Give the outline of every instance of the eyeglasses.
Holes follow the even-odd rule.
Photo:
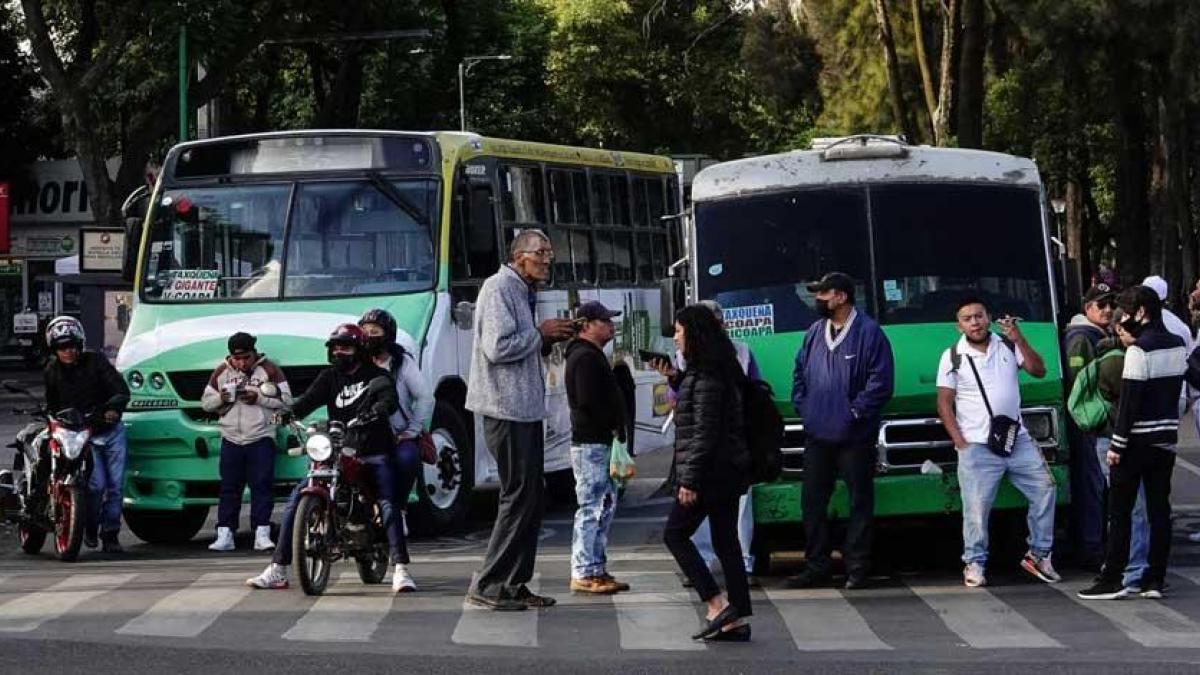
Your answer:
[[[524,253],[540,258],[548,260],[554,260],[554,253],[552,248],[541,248],[541,249],[521,251]]]
[[[1102,301],[1097,303],[1097,306],[1101,309],[1115,309],[1116,305],[1114,301]]]

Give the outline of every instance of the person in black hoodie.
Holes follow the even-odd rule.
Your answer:
[[[707,607],[706,623],[692,639],[742,641],[750,640],[750,625],[744,621],[752,614],[748,581],[737,536],[737,517],[739,498],[749,487],[750,456],[745,437],[741,394],[744,377],[734,347],[712,310],[700,305],[685,306],[675,318],[675,342],[689,366],[672,383],[678,393],[675,415],[676,500],[664,530],[664,543]],[[729,599],[722,595],[712,574],[690,537],[705,518],[709,519],[714,548],[725,575]]]
[[[609,473],[610,455],[614,437],[624,442],[626,436],[625,400],[603,348],[613,337],[615,331],[612,319],[622,313],[609,310],[597,300],[583,303],[577,310],[576,317],[582,324],[578,336],[569,343],[566,350],[565,381],[572,426],[571,458],[578,505],[573,530],[570,589],[575,593],[610,594],[629,588],[608,574],[606,567],[607,536],[616,508],[617,495]]]
[[[374,457],[385,456],[393,450],[394,442],[389,417],[398,407],[395,388],[389,373],[375,365],[368,354],[363,330],[355,324],[341,324],[331,334],[326,343],[328,359],[333,366],[322,371],[304,394],[294,402],[291,412],[298,419],[303,419],[322,406],[326,407],[329,420],[348,424],[355,419],[370,420],[365,426],[347,430],[347,445],[354,447],[376,481],[381,478]],[[301,482],[292,492],[284,509],[279,540],[271,563],[261,574],[246,581],[247,586],[264,589],[283,589],[289,586],[287,571],[292,559],[291,533],[294,523],[295,511],[300,499]],[[382,508],[385,529],[396,527],[397,508]]]
[[[84,541],[88,547],[95,548],[102,538],[104,553],[121,552],[118,535],[120,529],[126,446],[125,429],[121,419],[130,398],[129,388],[122,377],[102,354],[84,350],[85,336],[82,324],[74,317],[62,316],[54,319],[48,324],[46,332],[47,343],[52,355],[43,373],[47,408],[52,412],[73,408],[88,416],[93,435],[91,439],[94,464],[89,479]],[[41,485],[48,477],[49,461],[39,461],[35,474],[35,483]]]

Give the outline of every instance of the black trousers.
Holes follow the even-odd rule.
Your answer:
[[[806,558],[808,567],[817,573],[828,574],[831,566],[831,539],[828,512],[829,502],[839,475],[846,482],[850,498],[850,517],[843,551],[848,574],[866,574],[870,565],[871,537],[874,509],[874,485],[873,481],[877,452],[872,443],[831,444],[809,439],[805,450],[802,501],[803,519],[807,537]]]
[[[532,579],[544,506],[543,492],[544,435],[542,422],[513,422],[484,416],[483,420],[485,440],[497,462],[500,485],[499,507],[482,568],[477,577],[475,591],[488,598],[514,598],[522,586]]]
[[[1171,541],[1171,515],[1170,494],[1172,475],[1176,457],[1174,452],[1159,447],[1132,444],[1122,454],[1121,461],[1110,469],[1109,516],[1109,534],[1103,578],[1110,581],[1120,582],[1129,557],[1131,533],[1131,514],[1136,501],[1139,484],[1144,486],[1150,533],[1147,569],[1143,576],[1142,583],[1159,583],[1164,582]]]
[[[741,617],[752,616],[749,586],[737,533],[737,520],[740,495],[706,495],[702,490],[697,504],[687,508],[676,501],[668,517],[664,532],[664,542],[682,571],[693,585],[702,601],[707,601],[721,593],[717,583],[691,538],[706,516],[710,523],[713,548],[723,568],[730,603],[737,609]]]

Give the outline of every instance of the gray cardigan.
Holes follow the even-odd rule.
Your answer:
[[[466,402],[467,409],[492,418],[518,422],[536,422],[545,419],[545,395],[541,356],[543,341],[529,302],[531,289],[527,282],[510,266],[504,265],[483,283],[476,302],[473,349]]]

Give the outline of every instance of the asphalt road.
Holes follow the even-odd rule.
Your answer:
[[[10,530],[0,532],[0,651],[10,672],[333,672],[515,672],[772,672],[877,673],[902,671],[972,673],[1083,672],[1091,673],[1200,672],[1200,545],[1187,541],[1186,533],[1200,529],[1200,446],[1189,436],[1175,475],[1176,535],[1168,599],[1083,603],[1072,594],[1091,580],[1086,573],[1064,568],[1065,582],[1053,587],[1027,580],[1012,566],[992,565],[987,589],[963,589],[955,556],[948,553],[919,568],[908,567],[860,592],[783,590],[780,577],[766,577],[754,592],[753,644],[695,644],[687,638],[701,617],[699,602],[688,592],[660,540],[668,504],[655,490],[665,471],[665,452],[642,459],[642,477],[630,490],[614,525],[610,549],[610,571],[633,584],[632,592],[612,597],[581,597],[567,593],[571,511],[559,507],[546,516],[535,585],[560,601],[553,609],[510,614],[487,612],[462,604],[467,584],[482,555],[492,515],[482,509],[465,535],[413,542],[411,570],[421,590],[413,595],[393,596],[387,586],[364,586],[349,563],[335,567],[336,581],[324,598],[307,598],[300,590],[252,591],[240,583],[261,570],[269,557],[248,551],[249,536],[242,534],[237,552],[216,555],[206,550],[212,522],[198,539],[182,547],[149,547],[125,533],[126,555],[116,558],[88,550],[75,565],[16,553]],[[893,550],[934,546],[957,537],[953,524],[939,524],[920,533],[880,530],[881,547]],[[20,423],[4,412],[11,404],[0,396],[0,433],[7,437]],[[786,573],[795,558],[784,554],[775,567]]]

